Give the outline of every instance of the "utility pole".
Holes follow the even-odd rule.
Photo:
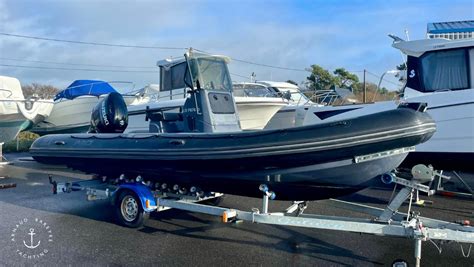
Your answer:
[[[363,72],[363,103],[366,103],[366,69],[364,69]]]

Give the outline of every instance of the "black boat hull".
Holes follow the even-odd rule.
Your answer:
[[[404,108],[338,122],[285,129],[215,134],[193,133],[165,134],[103,134],[53,135],[40,138],[32,145],[30,152],[37,161],[49,164],[61,164],[86,172],[115,178],[122,174],[132,178],[140,174],[144,179],[190,186],[198,186],[207,190],[249,196],[259,196],[258,185],[265,183],[276,193],[277,199],[306,200],[324,199],[354,192],[368,186],[373,178],[397,168],[409,151],[398,149],[416,145],[429,139],[435,131],[435,125],[427,114]],[[389,153],[378,154],[385,151],[392,151]]]

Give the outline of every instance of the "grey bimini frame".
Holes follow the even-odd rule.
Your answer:
[[[53,186],[53,192],[59,193],[83,190],[87,192],[88,200],[105,199],[111,199],[113,204],[119,209],[123,207],[118,216],[122,215],[131,222],[134,215],[144,211],[148,213],[152,211],[160,212],[171,208],[217,216],[221,217],[224,223],[239,221],[246,221],[254,223],[332,230],[370,234],[381,236],[403,237],[413,239],[415,247],[414,251],[416,266],[420,266],[422,246],[423,241],[455,242],[468,244],[468,249],[466,253],[461,243],[462,255],[469,257],[474,239],[474,227],[423,217],[419,213],[412,210],[412,203],[415,196],[416,190],[432,195],[436,192],[422,183],[432,183],[436,176],[443,174],[423,165],[417,165],[411,169],[410,180],[399,177],[393,173],[382,177],[383,183],[392,183],[403,186],[392,199],[385,209],[333,199],[329,202],[334,206],[363,213],[369,215],[368,219],[310,214],[303,213],[307,206],[306,201],[296,201],[283,212],[270,212],[268,204],[276,196],[267,185],[262,184],[259,188],[262,193],[262,206],[261,210],[255,208],[250,211],[246,211],[203,204],[202,201],[220,198],[223,194],[199,192],[199,189],[193,188],[186,190],[177,186],[169,187],[165,184],[152,186],[142,181],[140,175],[136,179],[128,180],[124,177],[117,178],[125,182],[121,185],[107,185],[104,179],[99,179],[70,183],[57,183],[50,177],[50,181]],[[130,205],[130,199],[122,192],[133,191],[133,184],[140,184],[140,188],[146,185],[154,197],[154,204],[148,200],[142,201],[138,199]],[[406,200],[410,200],[407,214],[397,211]],[[144,220],[140,220],[140,224],[126,224],[126,226],[135,227],[141,226]],[[143,194],[143,192],[134,191],[130,196]],[[127,191],[121,191],[121,187],[126,187]],[[125,200],[129,202],[124,205]],[[142,203],[143,207],[137,203]]]

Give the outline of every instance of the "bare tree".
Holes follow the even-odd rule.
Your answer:
[[[39,97],[40,98],[47,99],[54,98],[54,97],[59,91],[59,89],[51,85],[44,85],[36,83],[32,83],[31,85],[23,85],[22,88],[23,93],[26,99],[27,98],[33,96]]]

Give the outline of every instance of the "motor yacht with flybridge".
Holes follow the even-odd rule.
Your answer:
[[[453,40],[445,39],[429,39],[410,41],[405,41],[395,36],[393,46],[407,56],[407,66],[406,81],[400,101],[389,101],[367,104],[332,107],[313,107],[309,110],[304,119],[297,123],[305,125],[330,122],[373,113],[396,108],[399,102],[424,102],[428,104],[427,111],[437,123],[437,131],[428,142],[418,145],[415,152],[410,153],[404,164],[411,165],[420,163],[431,164],[437,169],[452,170],[473,170],[474,148],[474,39]]]
[[[259,186],[263,183],[271,187],[278,199],[299,200],[324,199],[352,193],[369,186],[374,178],[391,171],[401,163],[414,146],[427,141],[437,128],[428,114],[424,112],[425,105],[421,103],[406,104],[392,110],[335,122],[282,129],[245,131],[241,130],[236,104],[232,92],[232,84],[227,66],[228,57],[197,53],[190,49],[181,60],[170,61],[160,70],[167,73],[164,77],[186,86],[184,105],[176,106],[176,100],[158,101],[162,106],[147,108],[145,116],[150,124],[148,133],[123,133],[128,124],[127,107],[120,93],[111,93],[94,108],[91,119],[91,134],[73,134],[47,135],[36,140],[31,147],[30,152],[36,161],[47,164],[60,164],[114,181],[120,177],[135,177],[140,176],[140,180],[153,187],[175,184],[187,189],[198,188],[206,192],[217,192],[256,197],[262,196]]]

